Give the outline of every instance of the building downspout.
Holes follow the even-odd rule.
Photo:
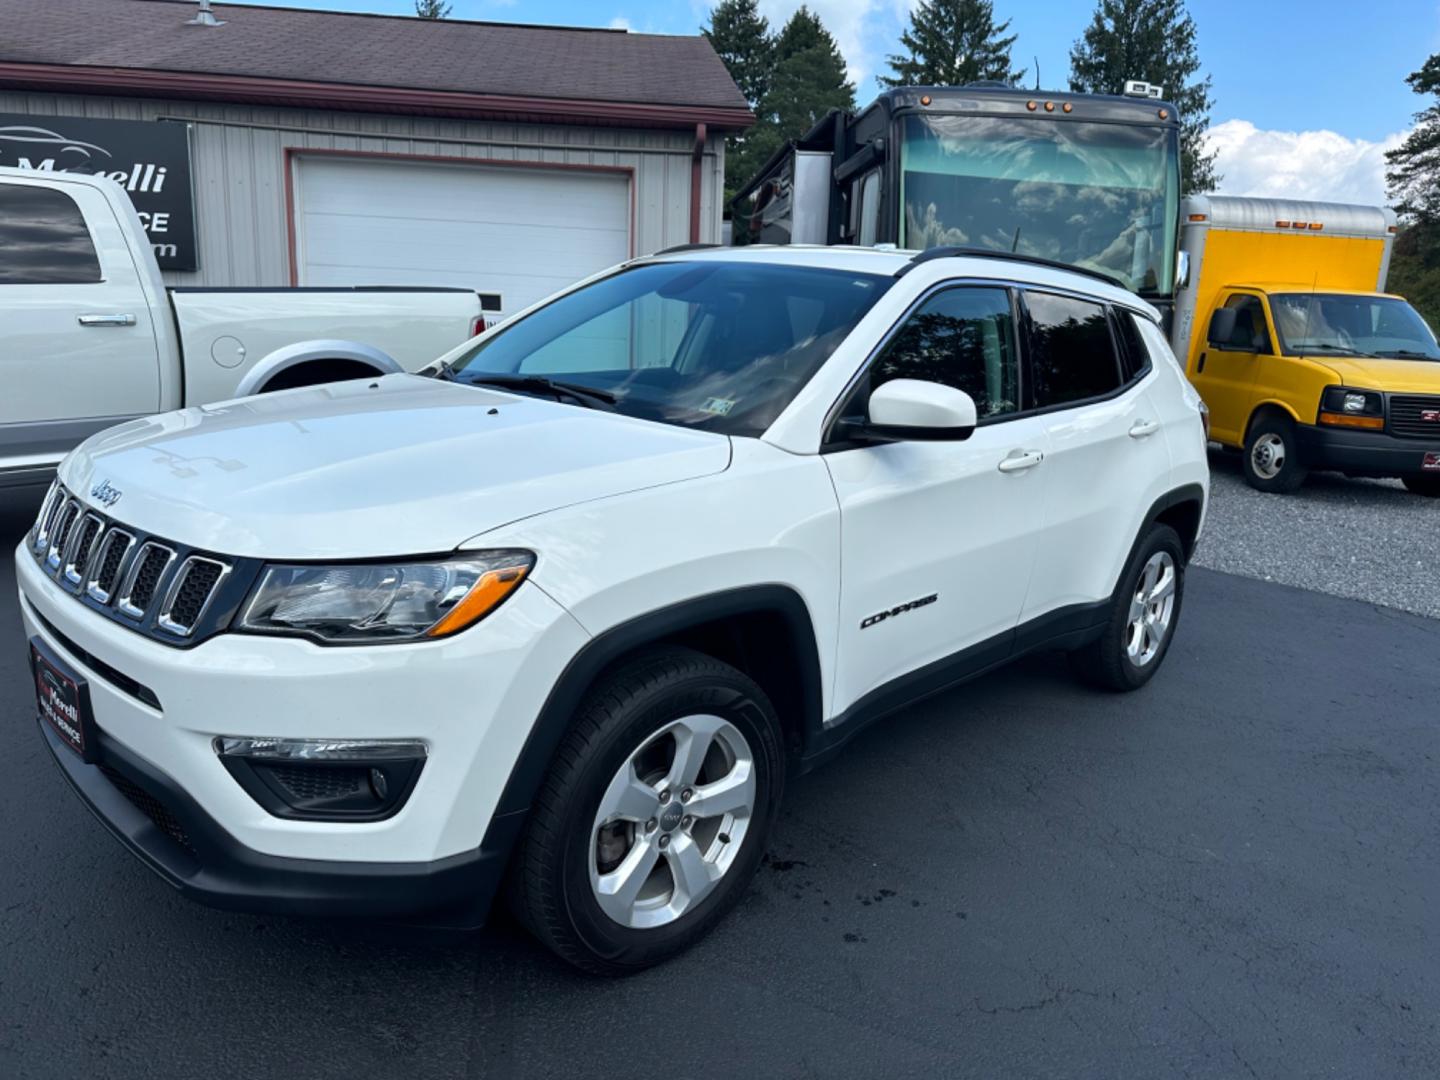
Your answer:
[[[692,152],[690,210],[689,243],[700,243],[702,176],[702,162],[704,150],[707,140],[707,124],[698,122],[695,129],[695,140]]]

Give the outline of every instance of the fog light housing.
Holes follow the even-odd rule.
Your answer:
[[[383,820],[396,814],[407,800],[424,765],[428,750],[423,742],[411,740],[324,740],[239,737],[216,737],[213,747],[229,774],[272,816],[295,820],[361,822]]]

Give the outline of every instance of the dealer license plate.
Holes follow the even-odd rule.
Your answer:
[[[37,641],[32,639],[30,646],[31,667],[34,679],[39,715],[55,732],[63,743],[89,761],[96,748],[88,692],[85,682],[54,657]]]
[[[1428,471],[1440,471],[1440,452],[1429,452],[1424,455],[1422,469]]]

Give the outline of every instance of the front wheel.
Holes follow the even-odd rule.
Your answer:
[[[1178,534],[1168,525],[1154,524],[1133,555],[1112,598],[1105,628],[1097,640],[1070,655],[1073,670],[1084,680],[1106,689],[1125,691],[1141,688],[1155,675],[1169,649],[1183,601],[1185,565],[1184,549]]]
[[[633,973],[674,955],[703,937],[743,894],[762,857],[782,791],[784,766],[779,721],[763,690],[737,669],[689,649],[664,648],[642,656],[608,676],[588,694],[535,802],[512,872],[511,903],[521,921],[559,956],[598,975]]]
[[[1269,415],[1260,417],[1253,423],[1246,440],[1243,459],[1243,470],[1246,481],[1257,490],[1272,493],[1291,493],[1298,489],[1306,477],[1308,471],[1300,459],[1294,424],[1287,417]]]
[[[1440,498],[1440,473],[1405,475],[1402,480],[1406,488],[1413,493],[1424,496],[1435,498]]]

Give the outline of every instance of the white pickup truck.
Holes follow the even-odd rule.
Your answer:
[[[165,288],[140,220],[123,189],[110,180],[91,176],[0,168],[0,440],[0,490],[47,480],[65,453],[93,432],[134,417],[271,390],[418,368],[484,329],[480,297],[474,291],[454,288]]]

